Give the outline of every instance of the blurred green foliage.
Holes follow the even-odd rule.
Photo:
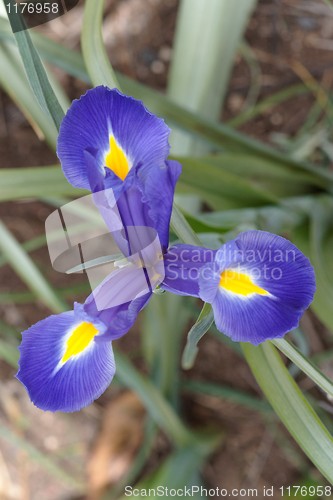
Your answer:
[[[54,148],[59,124],[69,102],[63,91],[44,68],[42,59],[86,83],[117,86],[125,92],[143,100],[150,109],[178,128],[187,139],[185,148],[174,147],[173,155],[184,165],[177,200],[180,208],[175,207],[172,222],[174,238],[193,244],[210,241],[216,246],[244,228],[257,228],[288,235],[312,261],[316,271],[318,289],[312,309],[325,326],[333,333],[333,317],[331,311],[333,300],[333,174],[329,169],[329,157],[320,165],[311,163],[314,147],[326,152],[330,143],[326,133],[313,143],[310,132],[326,130],[327,122],[319,120],[316,106],[301,134],[303,155],[292,153],[301,143],[284,143],[285,151],[276,150],[238,132],[234,128],[295,95],[312,91],[304,84],[292,86],[256,103],[255,81],[249,106],[228,125],[217,123],[216,109],[220,109],[236,50],[241,41],[249,11],[235,17],[229,2],[218,2],[219,13],[214,9],[205,11],[205,23],[216,21],[216,16],[223,17],[225,27],[224,40],[233,35],[233,45],[221,46],[219,29],[211,32],[217,39],[198,39],[204,54],[210,53],[211,60],[200,59],[188,40],[193,34],[194,26],[178,28],[174,62],[171,68],[172,84],[166,96],[114,72],[111,66],[103,43],[101,29],[104,0],[86,0],[81,45],[83,54],[68,49],[34,32],[23,31],[15,35],[17,48],[8,21],[0,18],[0,84],[18,105],[34,128]],[[210,329],[212,322],[210,307],[205,305],[197,321],[195,305],[185,306],[182,298],[164,295],[156,297],[145,313],[142,338],[142,351],[150,376],[142,375],[127,358],[117,352],[117,378],[120,383],[136,392],[147,409],[153,438],[156,426],[165,432],[174,449],[158,469],[140,481],[139,487],[150,487],[164,483],[176,487],[200,483],[200,471],[203,464],[223,438],[222,432],[207,436],[188,428],[181,411],[180,396],[184,390],[231,400],[272,417],[272,408],[309,458],[328,481],[333,482],[333,438],[312,407],[322,415],[315,401],[308,401],[281,360],[277,347],[327,394],[333,397],[333,385],[307,356],[302,355],[292,343],[283,341],[257,347],[242,345],[242,352],[271,406],[264,401],[232,388],[184,380],[180,368],[181,347],[184,331],[190,318],[195,324],[190,332],[184,354],[184,365],[187,369],[194,364],[198,341]],[[64,310],[66,296],[74,291],[82,291],[86,285],[65,289],[55,289],[45,278],[29,254],[46,243],[43,235],[20,244],[2,223],[0,229],[1,266],[9,263],[26,285],[28,292],[0,294],[0,301],[23,303],[38,299],[54,312]],[[34,198],[53,205],[81,195],[80,191],[69,186],[58,165],[0,170],[0,201]],[[17,363],[17,337],[7,325],[2,325],[4,333],[0,341],[0,357],[13,366]],[[194,96],[185,103],[182,96],[195,73],[199,89],[214,89],[209,96],[210,105]],[[127,479],[133,481],[139,476],[155,439],[147,439],[147,447],[138,457]],[[0,427],[0,435],[25,448],[28,454],[39,463],[44,460],[22,437],[20,442]],[[44,462],[44,467],[55,476],[71,481],[53,460]],[[193,71],[183,74],[180,69],[184,46]],[[204,70],[214,60],[223,60],[226,73],[218,66],[215,72]],[[200,1],[191,2],[192,13],[200,17]],[[253,56],[247,50],[248,63],[253,65]],[[193,151],[193,141],[198,141],[202,146]],[[222,70],[223,84],[215,85]],[[188,0],[183,0],[183,9],[188,8]]]

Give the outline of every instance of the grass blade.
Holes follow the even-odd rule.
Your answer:
[[[237,48],[242,37],[246,22],[257,0],[249,0],[240,7],[229,0],[212,0],[205,2],[198,0],[182,0],[180,3],[167,91],[169,97],[175,102],[183,105],[188,109],[199,113],[203,117],[217,122],[226,92]],[[183,133],[175,130],[171,138],[172,148],[179,154],[197,154],[205,149],[204,145]],[[202,31],[202,26],[209,26],[209,30]]]
[[[185,243],[192,245],[201,245],[200,239],[193,231],[191,227],[186,220],[182,213],[176,205],[174,202],[171,220],[171,226],[176,235]]]
[[[200,472],[209,455],[215,450],[222,440],[221,436],[206,438],[191,445],[175,451],[171,453],[153,473],[145,476],[135,487],[142,491],[158,491],[159,485],[167,485],[170,492],[189,489],[191,492],[191,497],[195,500],[205,500],[207,497],[204,491],[200,492],[200,486],[202,486],[202,481],[200,476]],[[127,499],[125,494],[120,500]]]
[[[228,125],[236,128],[240,126],[253,119],[262,113],[266,112],[270,110],[279,104],[284,102],[294,97],[300,96],[308,93],[311,91],[302,83],[296,83],[298,84],[291,85],[261,100],[258,104],[243,111],[238,114],[227,122]]]
[[[37,102],[31,89],[28,83],[26,75],[21,65],[18,64],[17,58],[18,54],[14,47],[0,43],[0,85],[17,105],[21,110],[40,138],[44,137],[48,144],[55,150],[57,138],[57,130],[49,115],[46,115]]]
[[[169,293],[165,293],[162,297],[155,294],[144,312],[142,327],[141,343],[143,355],[149,367],[149,372],[159,390],[173,406],[173,408],[179,409],[179,390],[180,368],[179,360],[180,356],[183,333],[189,320],[190,310],[184,306],[184,302],[185,298]]]
[[[120,89],[116,76],[109,61],[103,41],[102,34],[102,25],[104,4],[104,0],[86,0],[85,4],[84,13],[83,28],[81,40],[82,50],[84,59],[89,75],[94,86],[103,85],[107,85],[112,88],[116,87]]]
[[[135,391],[147,409],[150,415],[155,421],[167,434],[173,441],[175,445],[181,447],[186,445],[193,441],[194,437],[163,397],[159,391],[150,380],[139,373],[124,356],[117,352],[116,355],[117,377],[123,384]]]
[[[298,367],[313,381],[331,398],[333,398],[333,382],[330,380],[305,356],[294,346],[291,343],[284,339],[277,339],[272,341],[274,345]]]
[[[333,283],[332,279],[333,265],[332,251],[333,237],[333,229],[332,220],[333,202],[331,197],[324,196],[315,197],[310,206],[309,215],[308,219],[300,226],[295,228],[293,232],[293,239],[295,243],[310,259],[314,267],[316,275],[317,287],[316,293],[311,307],[325,326],[333,332],[333,319],[331,310],[333,299]]]
[[[162,116],[168,121],[196,137],[200,138],[219,148],[224,148],[238,153],[242,151],[248,154],[256,155],[264,159],[268,159],[286,167],[290,167],[297,172],[302,170],[313,174],[322,188],[333,191],[333,177],[332,173],[321,167],[290,158],[284,153],[277,151],[234,130],[230,127],[222,124],[216,124],[193,113],[174,103],[165,96],[158,92],[130,79],[124,75],[115,74],[123,91],[143,101],[153,112]],[[79,78],[88,83],[92,81],[84,67],[84,62],[80,53],[68,49],[34,32],[33,39],[44,58],[50,62],[60,67],[70,74]],[[0,36],[9,42],[13,42],[9,36],[6,20],[0,19]],[[106,73],[100,80],[96,80],[95,84],[108,82],[112,86],[116,85],[112,68],[110,73]],[[95,63],[88,48],[90,64]],[[110,64],[103,58],[105,62],[110,70]],[[94,54],[101,57],[95,49]]]
[[[53,65],[61,69],[66,73],[87,83],[92,83],[86,69],[81,53],[78,52],[62,45],[43,35],[35,31],[31,31],[30,35],[32,42],[43,59]],[[0,40],[11,43],[15,43],[15,39],[8,21],[0,16]]]
[[[4,360],[5,361],[12,367],[17,371],[19,354],[17,347],[16,347],[12,344],[1,339],[0,340],[0,359]]]
[[[60,312],[66,308],[66,304],[62,302],[36,266],[17,241],[0,220],[0,249],[3,253],[14,270],[41,301],[44,304],[52,310],[56,312]]]
[[[275,162],[296,171],[302,171],[309,172],[322,181],[321,186],[327,190],[333,191],[333,174],[320,166],[314,166],[306,162],[293,159],[287,155],[242,134],[223,124],[216,124],[174,103],[164,95],[123,75],[115,73],[120,85],[124,92],[144,101],[147,106],[155,113],[162,116],[169,122],[194,136],[202,139],[219,148],[224,148],[238,153],[242,151],[247,154],[252,154]],[[81,54],[60,45],[36,33],[32,33],[33,39],[40,52],[47,61],[60,67],[70,74],[81,79],[86,82],[91,84],[91,79],[85,68],[84,61]],[[0,37],[11,43],[13,38],[9,34],[6,21],[0,18]],[[95,80],[95,84],[109,82],[110,86],[115,86],[116,82],[111,69],[111,73],[106,73],[99,81]],[[99,58],[101,53],[94,49],[94,54]],[[90,56],[86,56],[91,59],[90,64],[95,63]],[[110,68],[108,61],[103,58],[105,63]],[[96,4],[91,0],[89,5]],[[91,49],[87,47],[89,54]],[[98,48],[102,46],[97,43]]]
[[[226,386],[223,386],[209,382],[193,380],[186,380],[182,385],[185,390],[191,392],[210,396],[233,402],[250,409],[256,411],[266,414],[271,414],[273,413],[272,409],[268,403],[243,391]]]
[[[5,169],[0,169],[0,202],[24,198],[37,198],[61,195],[78,197],[87,194],[87,191],[75,188],[69,184],[65,178],[61,169],[57,166],[46,166],[42,167],[23,168]]]
[[[41,60],[31,40],[29,33],[21,16],[16,10],[14,0],[8,0],[8,3],[5,3],[9,20],[16,39],[17,43],[30,85],[42,109],[51,116],[56,128],[59,129],[64,113],[50,84],[45,70]]]
[[[197,344],[200,340],[206,333],[209,329],[213,323],[214,319],[212,308],[210,304],[205,303],[199,316],[196,322],[189,332],[188,334],[187,341],[183,354],[182,361],[182,367],[185,369],[189,369],[193,367],[198,350]]]
[[[273,345],[268,342],[256,347],[247,343],[242,345],[243,352],[258,383],[273,408],[296,441],[310,459],[328,481],[333,482],[333,439],[290,375]]]

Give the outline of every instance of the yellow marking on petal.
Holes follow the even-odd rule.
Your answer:
[[[129,162],[124,152],[121,148],[117,143],[114,136],[110,135],[110,149],[105,158],[105,165],[117,175],[121,180],[125,179],[130,169]]]
[[[246,296],[250,295],[254,293],[261,295],[269,295],[269,292],[262,288],[258,286],[252,281],[251,277],[246,274],[238,272],[237,270],[231,269],[227,269],[221,273],[220,280],[220,286],[226,290],[240,295]]]
[[[96,327],[92,323],[88,322],[82,322],[73,330],[70,336],[67,341],[66,346],[66,350],[62,358],[61,362],[64,363],[68,361],[71,357],[76,356],[82,353],[89,345],[95,336],[99,333]]]

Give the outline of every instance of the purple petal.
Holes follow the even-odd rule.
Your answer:
[[[227,244],[219,250],[215,263],[209,264],[203,268],[199,282],[200,286],[200,298],[212,304],[217,328],[235,341],[247,341],[256,345],[266,340],[281,337],[298,325],[300,318],[313,299],[315,291],[315,277],[313,269],[308,259],[290,242],[282,237],[261,231],[249,231],[239,235],[234,241]],[[242,294],[226,288],[220,282],[220,275],[225,270],[232,270],[248,276],[253,284],[265,291]],[[202,274],[206,270],[206,277]]]
[[[77,411],[90,404],[102,394],[111,382],[115,372],[115,366],[111,342],[96,343],[93,338],[80,354],[72,355],[64,361],[68,347],[67,341],[74,331],[83,322],[71,311],[49,317],[37,323],[24,332],[20,350],[19,370],[16,376],[26,388],[33,403],[40,408],[46,411],[57,411],[70,412]],[[99,331],[100,323],[90,319],[96,330],[96,335],[105,331]]]
[[[105,326],[104,334],[95,338],[97,342],[106,339],[114,340],[126,334],[134,324],[139,313],[148,303],[152,294],[152,285],[149,281],[149,277],[144,271],[133,266],[129,266],[124,268],[117,270],[106,278],[92,293],[86,300],[83,305],[76,304],[76,312],[83,320],[87,317],[92,317],[102,322]]]
[[[199,280],[201,273],[201,269],[208,263],[214,262],[216,251],[210,249],[188,245],[179,244],[171,247],[164,257],[165,275],[161,288],[173,293],[180,295],[199,296]]]
[[[103,335],[96,337],[96,342],[102,342],[106,340],[113,340],[121,337],[128,332],[135,322],[140,311],[147,305],[150,300],[152,295],[151,293],[148,293],[124,305],[104,310],[100,312],[99,317],[108,327],[106,331]]]
[[[146,176],[142,165],[131,169],[124,182],[111,173],[105,177],[100,173],[96,174],[96,153],[85,151],[85,157],[90,187],[94,193],[93,199],[105,222],[122,252],[127,256],[140,250],[150,244],[151,240],[155,238],[154,233],[159,235],[162,251],[167,251],[169,236],[169,229],[175,185],[182,167],[176,162],[168,162],[161,167],[157,166]],[[163,185],[164,193],[162,198],[160,195],[160,189]],[[123,228],[122,232],[118,231],[121,226]]]
[[[143,185],[144,201],[148,203],[150,209],[149,212],[150,216],[153,221],[153,226],[158,232],[163,250],[166,251],[169,243],[169,231],[175,188],[178,179],[181,173],[182,166],[177,161],[167,161],[163,166],[156,168],[142,179]]]
[[[244,262],[246,262],[246,267],[256,278],[256,283],[274,296],[280,299],[294,308],[299,308],[304,310],[311,304],[316,288],[314,270],[308,258],[294,245],[289,240],[277,235],[262,231],[248,231],[240,234],[236,240],[239,249],[244,257]]]
[[[127,157],[131,166],[135,166],[141,163],[147,171],[163,164],[169,153],[168,137],[170,132],[164,121],[150,113],[141,102],[131,97],[125,96],[116,89],[100,86],[90,90],[78,100],[74,100],[61,125],[58,141],[57,153],[67,180],[75,187],[90,189],[90,185],[87,173],[87,167],[83,151],[97,150],[96,159],[96,168],[103,172],[106,162],[106,156],[110,149],[110,136],[113,136]]]

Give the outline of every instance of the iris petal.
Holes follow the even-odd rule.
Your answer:
[[[115,365],[111,342],[95,342],[94,336],[100,327],[100,323],[83,325],[81,321],[74,312],[70,311],[49,317],[37,323],[24,332],[20,350],[19,370],[16,376],[26,388],[33,403],[43,410],[70,412],[77,411],[91,403],[103,393],[111,382],[115,372]],[[81,341],[75,337],[81,327],[80,335]],[[88,339],[87,335],[94,333]],[[84,338],[82,342],[82,333]]]
[[[199,280],[200,298],[212,304],[215,321],[217,328],[235,341],[251,342],[256,345],[266,340],[281,337],[298,325],[300,318],[313,299],[315,291],[315,277],[313,269],[308,259],[290,242],[282,237],[261,231],[249,231],[239,235],[235,240],[225,245],[218,252],[214,263],[208,264],[202,268]],[[229,288],[221,285],[220,277],[226,270],[234,276],[239,272],[242,276],[247,276],[251,283],[251,293],[244,294],[243,288],[236,286]]]
[[[213,263],[217,251],[206,248],[183,244],[178,244],[171,247],[164,256],[165,276],[161,288],[172,293],[179,295],[199,297],[199,277],[201,274],[201,269],[208,263]],[[216,295],[216,286],[213,294]]]
[[[164,164],[169,152],[168,136],[170,131],[163,120],[150,113],[141,102],[131,97],[125,96],[116,89],[100,86],[90,90],[78,100],[74,101],[62,122],[58,140],[57,153],[67,180],[75,187],[90,189],[84,153],[85,150],[96,150],[97,169],[101,172],[105,170],[108,154],[110,150],[110,138],[113,137],[115,142],[124,154],[128,162],[128,166],[135,166],[141,163],[148,170],[153,167]],[[114,173],[124,176],[124,172],[118,170]]]
[[[181,173],[182,165],[176,161],[165,161],[165,165],[151,171],[151,175],[147,175],[142,180],[144,188],[143,190],[145,197],[143,201],[149,204],[149,214],[153,222],[153,226],[157,231],[159,235],[162,248],[166,251],[169,244],[169,231],[175,188],[176,184]]]

